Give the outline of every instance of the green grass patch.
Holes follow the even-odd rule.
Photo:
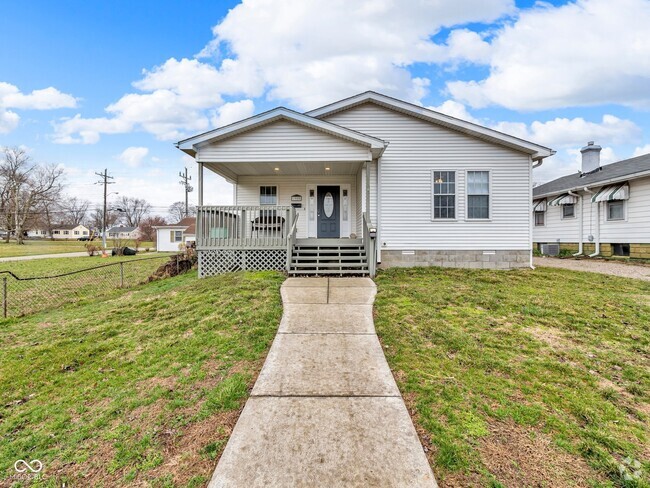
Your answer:
[[[474,485],[495,486],[648,486],[649,463],[650,413],[650,283],[595,274],[547,268],[503,272],[422,268],[384,270],[377,276],[376,325],[388,359],[425,442],[430,444],[430,460],[442,486]],[[626,480],[619,470],[626,457],[642,462],[642,478]]]
[[[88,242],[73,240],[60,240],[54,241],[44,239],[40,240],[25,240],[23,245],[18,245],[14,240],[7,243],[4,241],[0,241],[0,258],[9,257],[27,256],[47,254],[55,254],[77,252],[86,252],[85,244]],[[154,248],[156,243],[150,242],[140,242],[140,248]],[[96,239],[91,244],[101,248],[101,239]],[[133,241],[129,241],[125,245],[133,246]],[[112,242],[108,241],[107,246],[110,248]]]
[[[0,486],[14,473],[12,464],[19,459],[40,459],[44,465],[41,486],[128,486],[139,484],[154,486],[204,486],[210,475],[274,337],[281,314],[280,285],[285,277],[275,272],[236,273],[200,280],[193,273],[148,284],[117,294],[25,318],[0,321],[0,439]]]

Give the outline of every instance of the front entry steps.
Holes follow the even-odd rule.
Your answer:
[[[358,239],[298,239],[293,247],[289,275],[369,275],[368,259],[362,240]]]

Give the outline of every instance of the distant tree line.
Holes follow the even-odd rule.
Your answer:
[[[93,206],[90,201],[79,197],[66,195],[63,170],[60,166],[36,163],[23,148],[15,147],[6,147],[0,154],[0,228],[3,232],[3,239],[8,243],[12,234],[19,244],[23,244],[25,232],[34,229],[44,230],[50,237],[57,225],[84,225],[92,229],[101,230],[103,226],[103,206]],[[196,216],[196,207],[191,204],[186,215],[184,202],[174,202],[168,209],[167,218],[159,215],[152,215],[152,205],[144,199],[135,197],[122,196],[107,208],[106,228],[117,225],[139,228],[144,240],[155,240],[156,233],[153,227],[178,222],[186,216]]]

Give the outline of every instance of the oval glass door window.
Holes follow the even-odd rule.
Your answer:
[[[328,218],[332,216],[334,209],[334,199],[332,193],[328,191],[324,197],[323,208],[326,217]]]

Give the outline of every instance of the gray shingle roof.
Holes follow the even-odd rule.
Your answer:
[[[135,230],[136,228],[137,227],[118,226],[114,226],[107,230],[108,233],[129,233]]]
[[[633,178],[638,174],[646,172],[650,172],[650,154],[648,154],[602,166],[598,171],[583,175],[580,172],[559,178],[538,186],[533,189],[533,195],[538,196],[559,193],[588,186],[597,186],[609,181],[629,178]]]

